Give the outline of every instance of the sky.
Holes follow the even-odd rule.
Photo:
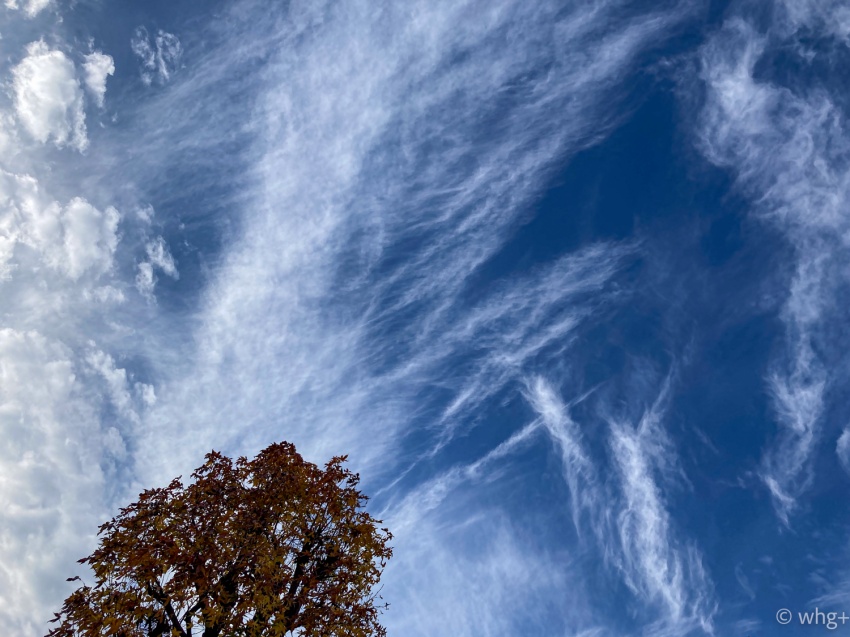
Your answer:
[[[808,636],[830,627],[805,625],[803,612],[850,613],[850,316],[850,2],[834,0],[578,0],[339,0],[207,0],[3,0],[0,23],[0,634],[43,636],[95,544],[97,527],[146,490],[192,472],[209,450],[250,457],[274,441],[289,440],[313,463],[346,453],[375,514],[392,530],[394,554],[381,582],[390,637]],[[850,634],[839,619],[831,634]]]

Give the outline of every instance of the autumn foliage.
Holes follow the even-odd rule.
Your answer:
[[[252,637],[286,635],[318,637],[361,637],[386,635],[377,618],[381,608],[375,588],[392,550],[387,544],[392,534],[362,509],[367,498],[357,490],[358,476],[344,467],[345,456],[332,459],[323,469],[303,460],[290,443],[275,443],[251,460],[240,458],[234,462],[215,451],[207,454],[205,463],[192,474],[194,481],[186,487],[177,478],[164,488],[148,490],[99,530],[99,547],[80,563],[89,565],[94,573],[94,585],[83,585],[67,598],[47,637],[117,636],[122,637]]]

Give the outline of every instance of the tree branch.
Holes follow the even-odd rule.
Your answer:
[[[186,611],[183,616],[183,620],[184,622],[189,619],[198,611],[204,608],[205,604],[203,598],[200,598],[198,602],[188,609]]]
[[[153,584],[148,584],[147,588],[149,593],[154,599],[160,603],[165,611],[172,629],[176,629],[179,633],[180,637],[191,637],[182,627],[171,602],[161,589],[157,585],[156,589]]]

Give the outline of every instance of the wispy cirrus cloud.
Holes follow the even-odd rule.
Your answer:
[[[658,635],[687,635],[697,631],[711,635],[716,607],[712,582],[704,566],[701,553],[694,542],[681,539],[673,521],[662,485],[674,484],[682,479],[675,450],[663,426],[671,379],[665,380],[658,394],[636,423],[612,415],[606,399],[601,399],[600,410],[610,429],[607,444],[611,456],[593,455],[580,427],[570,415],[570,408],[550,383],[538,376],[529,385],[526,394],[530,404],[539,415],[545,430],[560,453],[564,478],[569,488],[574,522],[578,530],[586,523],[592,531],[600,559],[620,577],[642,609],[640,616],[648,621],[643,630]],[[618,478],[618,485],[602,478],[612,471]],[[639,403],[646,397],[632,395],[629,400]]]
[[[695,544],[680,541],[674,533],[672,519],[657,477],[670,461],[671,450],[664,431],[659,426],[659,413],[654,408],[645,414],[637,425],[615,421],[611,423],[611,447],[620,478],[623,503],[617,522],[622,552],[625,582],[636,595],[661,609],[661,616],[650,630],[655,634],[686,635],[697,629],[709,634],[713,632],[713,615],[716,609],[713,599],[712,585],[703,565],[701,555]]]
[[[379,16],[355,4],[342,7],[293,5],[276,39],[287,44],[263,72],[251,129],[265,130],[254,165],[256,181],[238,239],[231,245],[205,299],[190,368],[170,371],[172,399],[163,399],[158,416],[150,420],[151,461],[164,457],[153,450],[163,431],[179,430],[175,418],[204,424],[204,433],[186,430],[187,454],[204,447],[247,412],[246,435],[256,445],[281,431],[319,452],[331,439],[364,459],[384,457],[383,445],[394,445],[406,433],[400,424],[436,408],[443,411],[441,428],[452,429],[452,416],[503,385],[513,375],[499,370],[516,366],[571,331],[580,315],[568,309],[570,299],[606,281],[606,265],[571,284],[556,265],[534,281],[536,298],[515,286],[501,311],[488,317],[487,303],[475,304],[466,292],[478,271],[501,249],[550,172],[551,163],[600,138],[613,121],[603,103],[616,98],[618,82],[642,48],[681,17],[682,13],[637,15],[618,23],[614,5],[564,11],[546,3],[532,7],[507,2],[489,6],[482,21],[474,3],[421,3],[402,11],[387,8]],[[443,377],[442,362],[471,355],[462,378]],[[442,407],[422,404],[422,387],[450,398]],[[174,82],[175,100],[197,79]],[[162,102],[157,106],[179,114],[187,105]],[[218,74],[240,60],[222,58]],[[369,434],[347,424],[355,421],[374,428]],[[206,388],[232,387],[228,397]]]
[[[836,445],[836,453],[844,469],[850,474],[850,429],[845,428],[840,436]]]
[[[539,550],[497,509],[459,517],[454,511],[449,515],[434,515],[419,522],[411,534],[396,542],[396,554],[385,576],[391,605],[384,621],[392,634],[422,636],[440,633],[448,629],[453,634],[466,637],[510,635],[520,631],[528,635],[551,634],[553,622],[567,635],[602,634],[601,629],[586,629],[585,595],[567,560],[560,556],[556,567],[553,556]],[[570,604],[563,604],[563,593],[569,589]]]
[[[847,255],[849,220],[846,212],[850,179],[847,159],[849,147],[844,116],[823,87],[808,90],[781,86],[757,76],[755,69],[771,44],[768,37],[742,18],[730,18],[719,33],[711,38],[700,54],[707,95],[699,130],[701,148],[712,162],[735,170],[741,187],[754,199],[760,217],[785,234],[792,249],[790,256],[793,271],[781,316],[786,328],[786,351],[777,357],[767,378],[778,423],[775,438],[763,457],[761,474],[772,495],[779,518],[786,524],[812,477],[812,454],[822,434],[822,417],[830,381],[823,355],[824,336],[834,313],[834,291],[841,278],[838,261]],[[825,7],[814,3],[785,3],[768,35],[793,43],[800,28],[825,21]]]
[[[83,83],[70,55],[42,43],[17,68],[21,79],[17,131],[40,144],[38,152],[76,152],[50,176],[10,169],[8,180],[30,184],[26,202],[10,187],[3,209],[4,381],[0,393],[3,426],[19,443],[2,490],[9,549],[0,561],[15,594],[0,605],[0,627],[12,634],[34,634],[68,586],[46,584],[92,547],[92,532],[118,501],[193,467],[209,448],[249,454],[275,439],[290,438],[313,460],[346,451],[376,489],[405,472],[411,463],[430,461],[483,421],[482,413],[542,363],[564,356],[585,320],[620,294],[613,282],[636,255],[632,244],[600,243],[507,276],[499,274],[498,258],[556,169],[573,154],[597,142],[615,126],[623,82],[640,56],[688,14],[689,3],[670,4],[666,12],[620,12],[623,2],[576,5],[500,2],[333,3],[294,2],[275,10],[260,2],[237,3],[230,18],[210,25],[209,49],[187,51],[168,33],[137,32],[134,42],[143,78],[163,85],[148,101],[110,101],[122,124],[86,144]],[[532,550],[502,512],[472,507],[462,516],[443,506],[448,497],[503,461],[537,432],[539,423],[511,432],[503,446],[426,485],[434,506],[424,506],[397,556],[397,573],[412,573],[422,585],[398,595],[450,605],[457,626],[469,634],[513,634],[525,603],[537,596],[553,609],[570,576],[545,550]],[[192,272],[146,212],[148,203],[200,202],[180,220],[202,226],[204,197],[224,183],[234,232],[222,232],[220,253],[211,251],[205,276]],[[181,285],[203,287],[188,312],[149,302],[158,272],[177,279]],[[85,83],[98,105],[110,64],[100,57]],[[583,615],[565,623],[584,635],[601,634],[595,623]],[[421,605],[423,624],[433,635],[436,616]],[[40,482],[25,472],[38,469],[53,476]],[[423,554],[432,556],[431,571],[421,570]],[[13,476],[27,476],[28,491]]]
[[[508,635],[521,630],[526,634],[548,634],[554,625],[562,626],[565,634],[593,636],[608,634],[593,612],[582,583],[580,571],[560,552],[548,552],[540,541],[532,537],[501,507],[472,506],[475,495],[509,476],[517,477],[512,460],[539,442],[543,424],[542,419],[537,419],[524,426],[483,456],[468,464],[455,466],[408,491],[400,501],[388,505],[379,515],[393,530],[396,555],[384,578],[392,607],[404,608],[404,613],[387,613],[387,626],[394,634],[431,635],[447,624],[458,635]],[[560,603],[565,589],[570,591],[570,604]]]
[[[182,357],[160,372],[156,406],[144,416],[135,462],[142,484],[188,470],[209,447],[248,454],[274,439],[289,438],[312,459],[346,450],[369,484],[377,485],[440,453],[478,423],[485,407],[523,379],[538,362],[563,355],[583,322],[619,294],[611,282],[636,255],[632,245],[598,244],[481,288],[477,279],[501,251],[559,162],[598,140],[617,122],[612,106],[622,94],[620,83],[640,53],[680,20],[687,10],[619,18],[616,4],[565,9],[552,3],[420,3],[404,6],[293,4],[277,31],[249,40],[232,31],[223,37],[240,44],[190,62],[155,102],[178,125],[203,94],[217,101],[215,79],[238,75],[238,65],[256,60],[259,47],[275,51],[260,75],[241,78],[244,94],[253,97],[250,110],[222,102],[216,113],[222,127],[259,134],[242,158],[253,168],[244,182],[239,234],[231,237],[201,300],[191,344],[174,342]],[[415,493],[410,507],[389,520],[398,531],[396,559],[387,580],[404,584],[405,616],[386,621],[407,634],[433,634],[436,606],[458,634],[512,634],[517,629],[510,615],[537,596],[552,603],[564,579],[563,566],[524,545],[522,562],[516,529],[473,507],[461,518],[443,503],[470,484],[469,469],[458,469]],[[173,151],[196,152],[188,144],[220,143],[210,131],[190,128],[145,149],[141,161]],[[598,629],[590,617],[573,623],[576,631]]]
[[[777,5],[777,18],[771,28],[785,35],[795,36],[800,29],[807,28],[815,29],[818,34],[832,36],[850,43],[850,10],[845,3],[840,0],[826,0],[822,2],[815,0],[781,0]]]
[[[596,537],[600,542],[603,555],[610,559],[611,553],[608,538],[611,528],[604,528],[612,522],[605,509],[599,505],[606,499],[603,493],[605,488],[597,472],[598,470],[586,448],[580,426],[571,417],[569,405],[565,404],[556,390],[547,380],[539,375],[528,381],[524,395],[532,408],[539,416],[542,425],[560,452],[564,476],[570,492],[573,523],[577,531],[581,533],[584,523],[581,515],[589,513]]]

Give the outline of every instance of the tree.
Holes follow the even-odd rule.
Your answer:
[[[166,487],[143,491],[138,500],[99,528],[99,548],[78,562],[92,567],[95,585],[83,585],[69,596],[51,622],[60,622],[46,637],[194,637],[249,637],[295,635],[306,637],[367,637],[387,634],[377,619],[382,606],[374,589],[393,550],[387,544],[392,534],[362,509],[367,499],[357,488],[359,477],[343,466],[346,456],[332,458],[323,469],[303,460],[290,443],[272,444],[251,461],[241,456],[235,463],[214,450],[192,475],[194,482],[185,488],[178,477]]]

